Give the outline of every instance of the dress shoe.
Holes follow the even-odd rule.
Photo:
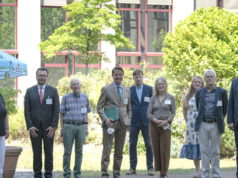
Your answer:
[[[103,173],[101,176],[101,178],[109,178],[110,175],[106,173]]]
[[[125,174],[128,175],[132,175],[136,174],[136,170],[135,169],[131,169]]]
[[[120,178],[120,174],[115,174],[114,173],[113,178]]]
[[[148,169],[148,175],[150,176],[154,176],[154,170],[152,169]]]

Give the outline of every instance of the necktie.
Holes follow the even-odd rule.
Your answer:
[[[121,87],[117,86],[117,97],[120,102],[121,102],[121,99],[120,88]]]
[[[40,102],[42,105],[43,99],[43,87],[40,87]]]

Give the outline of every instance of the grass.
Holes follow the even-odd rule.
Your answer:
[[[101,154],[102,146],[96,146],[92,144],[88,144],[84,146],[83,162],[82,167],[82,177],[99,176],[100,174],[100,170]],[[32,170],[32,149],[29,140],[22,140],[18,141],[7,142],[7,145],[21,146],[23,150],[18,160],[17,169],[25,169]],[[183,174],[195,172],[193,163],[191,160],[183,159],[177,159],[171,158],[170,163],[169,174]],[[63,144],[54,144],[54,171],[62,171],[63,151]],[[232,171],[236,169],[236,161],[231,159],[221,159],[221,165],[222,171]],[[146,160],[145,155],[141,154],[138,157],[137,173],[146,174]],[[122,165],[122,175],[129,169],[129,156],[124,154]],[[71,168],[73,168],[74,162],[74,154],[72,154],[71,159]],[[109,167],[110,172],[112,170],[112,166],[113,154],[111,154],[111,163]]]

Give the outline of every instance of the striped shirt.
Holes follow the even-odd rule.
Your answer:
[[[87,113],[91,112],[91,109],[89,104],[88,97],[84,94],[82,93],[78,96],[72,93],[69,93],[63,96],[60,108],[60,113],[63,113],[64,115],[64,121],[80,122],[84,122],[86,118]]]

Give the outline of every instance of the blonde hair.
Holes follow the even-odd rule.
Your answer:
[[[183,105],[187,106],[189,101],[191,98],[196,92],[196,90],[194,86],[193,85],[194,80],[196,79],[200,79],[202,82],[202,87],[204,87],[204,82],[201,76],[197,76],[193,77],[193,78],[191,82],[191,84],[188,91],[185,95],[182,100]]]
[[[160,81],[164,82],[166,86],[166,90],[167,92],[167,88],[168,84],[166,78],[162,77],[160,77],[155,80],[154,89],[154,95],[157,95],[155,96],[159,95],[159,91],[157,89],[157,83]]]

